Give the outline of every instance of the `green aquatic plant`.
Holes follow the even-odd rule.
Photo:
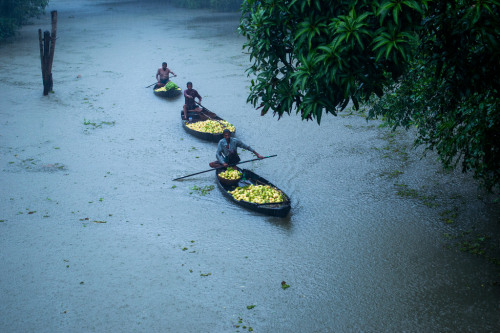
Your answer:
[[[199,187],[195,185],[195,186],[192,187],[191,190],[199,192],[199,194],[203,196],[206,195],[216,187],[213,185],[208,185],[203,187]],[[190,192],[191,195],[194,192]]]
[[[91,126],[95,129],[96,128],[100,128],[104,125],[113,126],[115,125],[115,121],[101,121],[100,123],[92,122],[84,118],[84,120],[83,124],[87,126]]]
[[[286,289],[290,287],[290,285],[289,285],[284,281],[282,281],[281,284],[281,288],[285,290]]]

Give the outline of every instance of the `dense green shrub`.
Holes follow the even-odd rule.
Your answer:
[[[497,58],[500,53],[500,9],[497,1],[485,0],[478,4],[470,0],[435,2],[428,7],[423,23],[416,54],[412,60],[410,69],[393,85],[388,88],[389,93],[385,95],[374,104],[370,114],[374,116],[383,116],[392,127],[416,128],[418,135],[415,143],[437,152],[442,164],[448,168],[460,167],[464,172],[470,171],[489,189],[500,186],[500,63]]]
[[[239,29],[248,39],[244,46],[249,51],[251,64],[247,72],[252,78],[248,100],[264,114],[270,111],[279,116],[296,112],[304,119],[315,119],[319,124],[323,115],[329,113],[335,115],[351,103],[358,109],[363,102],[371,106],[370,117],[382,117],[393,127],[415,128],[417,132],[416,144],[437,152],[443,165],[450,168],[461,166],[463,171],[470,171],[490,189],[500,187],[500,34],[500,0],[453,0],[449,1],[413,0],[342,0],[329,2],[321,0],[286,1],[266,0],[244,0],[242,7],[242,17]]]
[[[210,1],[211,0],[173,0],[172,2],[175,6],[192,9],[207,8],[209,7]]]
[[[50,0],[0,0],[0,40],[1,40],[14,35],[16,30],[23,24],[27,23],[28,19],[42,14],[49,1]]]
[[[177,6],[191,9],[208,8],[220,11],[236,11],[240,9],[243,0],[173,0],[173,4]]]
[[[210,4],[213,9],[221,11],[236,11],[240,10],[242,2],[242,0],[210,0]]]
[[[16,23],[16,20],[12,19],[13,18],[0,17],[0,40],[2,40],[9,37],[13,35],[18,26]]]

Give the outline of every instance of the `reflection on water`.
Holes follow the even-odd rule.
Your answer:
[[[245,74],[249,58],[241,49],[244,39],[236,33],[239,15],[177,9],[162,1],[59,1],[52,1],[49,10],[59,10],[58,35],[53,70],[55,95],[42,96],[36,28],[49,26],[49,15],[24,29],[16,42],[0,46],[2,63],[0,145],[2,155],[0,247],[2,297],[0,331],[39,331],[41,321],[46,331],[124,331],[188,331],[233,332],[239,322],[259,332],[431,331],[491,331],[499,327],[498,288],[491,285],[497,278],[495,267],[484,259],[459,252],[447,235],[455,235],[471,221],[480,226],[475,232],[485,233],[498,215],[479,195],[474,183],[462,175],[441,173],[431,156],[423,160],[410,148],[411,140],[403,132],[394,138],[376,123],[357,115],[324,118],[321,125],[301,121],[294,115],[277,121],[271,114],[262,117],[246,101],[250,79]],[[155,97],[149,85],[164,60],[178,76],[174,80],[182,89],[191,80],[204,99],[202,104],[236,126],[239,138],[263,155],[278,154],[275,158],[244,165],[281,188],[292,198],[292,212],[285,218],[268,217],[242,209],[224,198],[218,187],[203,195],[192,189],[216,184],[210,171],[174,183],[171,179],[207,169],[215,154],[216,144],[186,135],[178,118],[184,98],[168,100]],[[25,172],[17,161],[38,161],[42,170],[64,165],[64,172]],[[35,69],[32,82],[25,86],[27,65]],[[250,151],[241,152],[242,160],[254,158]],[[282,290],[282,280],[291,286]],[[442,222],[453,217],[452,225]],[[110,123],[114,126],[89,126]]]

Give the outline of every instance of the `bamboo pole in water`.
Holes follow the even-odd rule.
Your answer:
[[[52,70],[52,66],[55,49],[56,36],[57,26],[57,11],[51,11],[52,28],[52,32],[46,31],[43,34],[43,39],[41,29],[38,30],[39,38],[41,65],[42,75],[44,90],[43,95],[47,95],[53,88]]]
[[[57,22],[57,11],[52,11],[51,14],[52,29],[51,30],[51,43],[49,57],[50,57],[49,68],[49,72],[52,73],[52,64],[54,56],[56,40]]]

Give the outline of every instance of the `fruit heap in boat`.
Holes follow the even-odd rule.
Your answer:
[[[282,192],[274,188],[269,185],[248,185],[250,186],[238,187],[234,191],[229,191],[230,194],[232,194],[233,198],[239,201],[242,200],[249,202],[261,204],[264,203],[282,203],[284,200],[284,196]]]
[[[231,132],[235,132],[235,127],[227,121],[223,120],[218,121],[210,120],[206,120],[204,121],[200,121],[191,123],[187,122],[186,126],[191,129],[199,132],[203,132],[215,134],[222,133],[225,128],[229,129]]]
[[[236,180],[241,178],[242,177],[242,173],[238,170],[231,167],[228,167],[225,171],[218,174],[219,176],[219,177],[230,180]]]
[[[171,81],[168,81],[166,85],[160,88],[154,90],[157,92],[166,91],[173,89],[177,89],[179,87],[176,84]]]

